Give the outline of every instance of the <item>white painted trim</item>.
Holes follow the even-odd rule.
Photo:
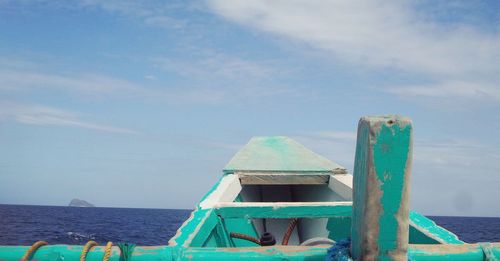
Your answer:
[[[238,176],[233,174],[228,174],[222,178],[218,185],[216,189],[199,204],[200,208],[203,209],[213,208],[214,205],[220,202],[232,202],[236,199],[242,188]]]
[[[234,207],[288,207],[309,206],[315,206],[319,207],[332,206],[351,206],[353,201],[337,201],[335,202],[227,202],[219,203],[214,206],[215,208]]]
[[[346,200],[352,200],[353,177],[353,176],[349,174],[343,174],[341,175],[331,175],[329,181],[329,188],[338,194]]]

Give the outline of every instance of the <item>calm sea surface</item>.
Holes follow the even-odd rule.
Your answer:
[[[90,239],[104,245],[107,241],[134,243],[138,245],[165,245],[175,233],[177,229],[190,214],[190,210],[152,209],[100,208],[84,208],[41,206],[0,205],[0,245],[29,245],[38,240],[44,240],[52,244],[84,244]],[[500,218],[462,217],[441,217],[430,217],[440,225],[456,233],[462,240],[469,242],[500,241]]]

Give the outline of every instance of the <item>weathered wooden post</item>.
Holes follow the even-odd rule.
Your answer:
[[[409,190],[409,181],[412,158],[412,127],[410,118],[390,115],[392,116],[385,116],[361,117],[358,127],[353,186],[353,202],[351,254],[354,260],[407,260],[409,229],[409,208],[408,204]]]

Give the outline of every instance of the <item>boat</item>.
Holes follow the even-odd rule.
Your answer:
[[[422,215],[409,209],[410,175],[411,171],[413,134],[411,120],[406,117],[391,115],[362,117],[359,122],[353,175],[346,168],[319,155],[290,138],[282,136],[254,137],[235,155],[223,169],[221,178],[201,200],[166,246],[139,246],[128,248],[121,246],[88,244],[84,246],[70,245],[52,245],[38,242],[31,246],[0,246],[0,260],[216,260],[457,260],[500,260],[500,243],[465,243],[454,234]]]

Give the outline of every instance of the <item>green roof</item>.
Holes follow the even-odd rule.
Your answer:
[[[271,136],[269,137],[254,137],[236,154],[224,168],[224,173],[245,172],[296,172],[300,173],[315,172],[347,173],[345,168],[306,148],[304,146],[290,138],[282,136]]]

